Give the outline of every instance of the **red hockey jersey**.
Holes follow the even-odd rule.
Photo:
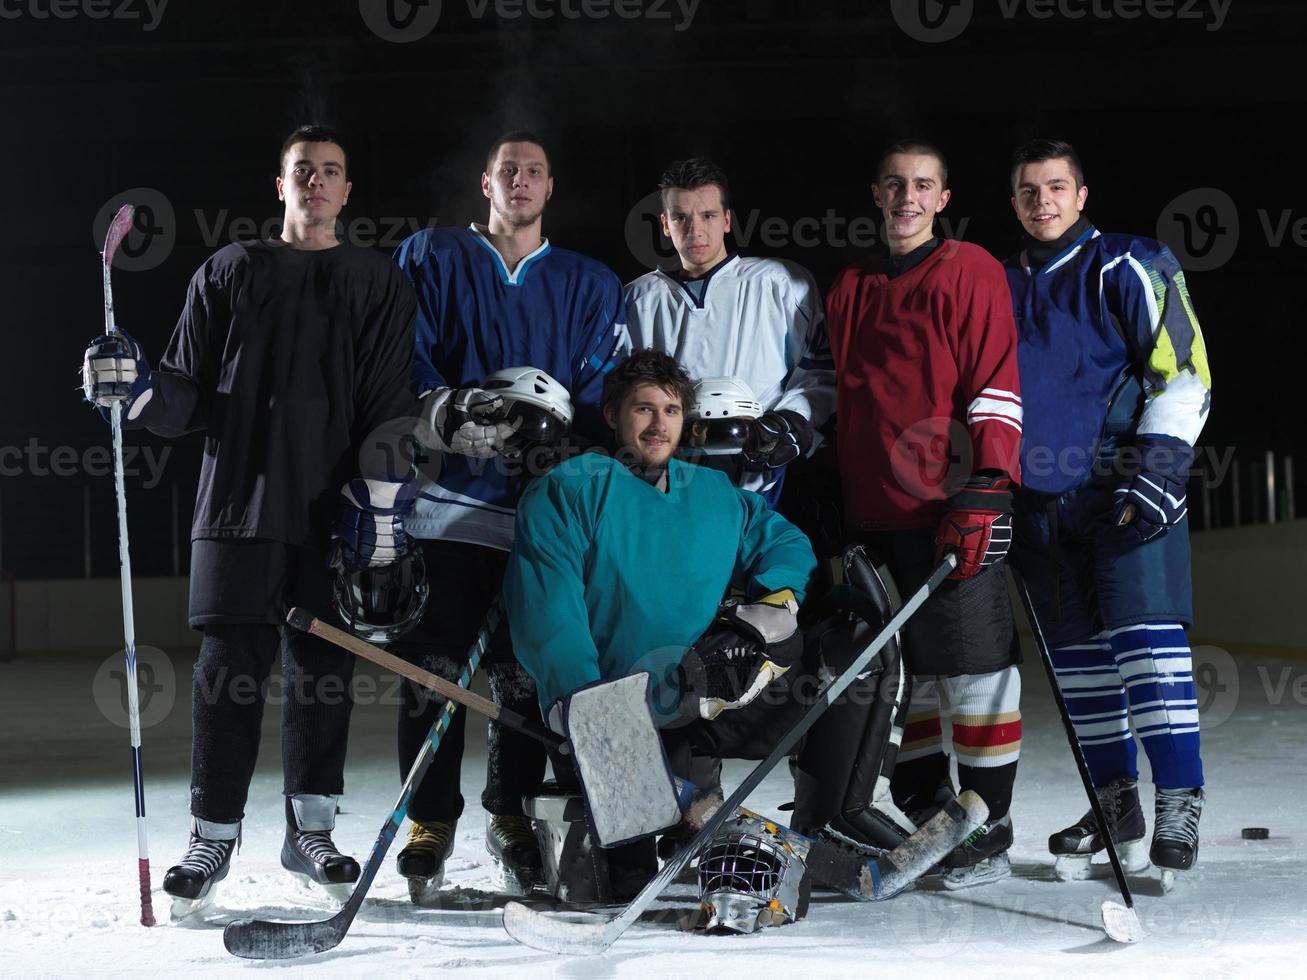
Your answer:
[[[829,338],[837,372],[838,448],[848,530],[933,527],[943,514],[943,503],[972,472],[985,469],[1006,471],[1017,482],[1022,419],[1015,324],[1010,293],[1002,266],[980,246],[948,240],[917,265],[891,280],[882,272],[884,256],[872,255],[850,266],[837,277],[827,296]]]

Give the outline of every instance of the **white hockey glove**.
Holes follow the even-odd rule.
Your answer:
[[[372,480],[356,477],[342,488],[338,515],[332,530],[331,563],[341,565],[349,571],[357,571],[369,566],[381,566],[395,562],[407,553],[410,543],[405,527],[405,517],[413,508],[419,488],[417,481],[395,482]]]
[[[152,376],[149,363],[142,351],[140,344],[123,331],[98,336],[86,346],[82,367],[82,386],[84,398],[96,406],[107,421],[111,418],[111,406],[116,402],[122,403],[124,421],[131,421],[137,418],[153,396]]]
[[[792,591],[784,588],[752,603],[729,601],[721,606],[712,624],[681,663],[682,699],[679,715],[683,720],[714,719],[723,711],[741,708],[753,701],[771,682],[785,674],[802,657],[803,641],[797,622],[798,603]]]
[[[434,443],[429,448],[480,458],[491,458],[504,452],[507,443],[516,430],[516,426],[499,420],[504,410],[502,397],[475,387],[434,389],[421,397],[421,414],[428,437]]]

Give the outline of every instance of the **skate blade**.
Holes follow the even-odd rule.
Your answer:
[[[1054,867],[1054,873],[1057,879],[1062,882],[1085,880],[1092,876],[1092,855],[1056,855]]]
[[[341,907],[348,901],[356,886],[356,882],[342,883],[326,883],[318,881],[306,873],[289,869],[285,869],[302,889],[306,893],[313,898],[320,900],[325,899],[327,904]]]
[[[548,894],[548,889],[542,874],[520,873],[504,865],[492,856],[493,871],[492,876],[493,887],[500,894],[513,897],[527,897]]]
[[[213,903],[215,888],[211,886],[208,894],[196,899],[189,899],[173,897],[170,912],[170,921],[175,922],[181,922],[201,912]]]
[[[416,877],[408,877],[407,882],[410,899],[413,904],[421,905],[433,902],[439,895],[441,887],[444,882],[444,873],[442,871],[436,875],[428,878]]]
[[[1132,944],[1140,941],[1146,935],[1134,909],[1117,902],[1108,900],[1102,903],[1101,910],[1103,926],[1108,937],[1119,943]]]
[[[973,866],[966,868],[949,869],[943,876],[942,884],[946,890],[953,891],[989,884],[1011,877],[1011,866],[1009,857],[1005,853],[984,860]]]
[[[1177,873],[1174,869],[1164,868],[1160,870],[1160,877],[1161,887],[1164,894],[1169,894],[1173,889],[1175,885]]]

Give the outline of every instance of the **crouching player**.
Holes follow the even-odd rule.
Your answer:
[[[820,670],[840,671],[855,655],[836,641],[804,643],[796,614],[817,563],[806,537],[755,494],[735,488],[725,473],[685,464],[674,456],[693,391],[691,380],[669,355],[641,349],[606,378],[601,406],[618,445],[615,458],[593,453],[572,458],[535,482],[522,497],[504,588],[516,655],[537,684],[542,712],[553,724],[559,700],[585,686],[647,670],[653,679],[652,702],[673,772],[684,776],[692,752],[728,758],[764,758],[811,702]],[[820,801],[809,800],[802,818],[804,832],[819,830],[858,806],[848,798],[855,765],[881,772],[893,764],[891,728],[901,725],[902,674],[897,669],[879,697],[878,685],[891,671],[870,670],[813,726],[799,756],[843,761],[845,770],[828,778]],[[608,851],[614,898],[630,897],[657,869],[652,839]],[[875,788],[888,797],[888,778],[866,782],[866,807]],[[732,589],[739,597],[720,605]]]

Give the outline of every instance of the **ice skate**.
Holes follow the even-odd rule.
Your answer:
[[[396,857],[396,869],[398,874],[407,879],[410,898],[416,905],[433,899],[444,881],[445,863],[453,850],[456,825],[439,821],[423,822],[414,820],[411,824],[407,844]]]
[[[1146,870],[1149,863],[1143,844],[1146,828],[1135,778],[1118,777],[1096,791],[1105,816],[1113,828],[1112,837],[1124,871],[1134,874]],[[1082,880],[1091,877],[1093,857],[1105,847],[1094,813],[1091,808],[1075,824],[1049,836],[1049,850],[1055,857],[1054,875],[1061,881]]]
[[[300,794],[286,798],[287,830],[281,853],[282,866],[307,885],[321,887],[332,899],[343,903],[351,894],[360,874],[360,867],[355,859],[341,853],[333,842],[330,831],[334,828],[336,801],[334,796]]]
[[[182,860],[166,872],[163,884],[164,891],[172,897],[171,918],[176,922],[203,909],[213,901],[218,885],[228,874],[232,853],[239,848],[240,823],[223,824],[192,818],[190,839],[187,851]]]
[[[1198,825],[1205,799],[1203,788],[1157,789],[1155,796],[1155,823],[1150,855],[1152,862],[1160,869],[1163,892],[1170,892],[1174,885],[1177,872],[1190,870],[1197,859],[1199,842]]]
[[[983,824],[947,856],[942,863],[944,888],[954,890],[988,884],[1011,876],[1011,870],[1008,852],[1014,839],[1010,814],[1005,814],[1000,820]]]
[[[523,816],[492,815],[486,829],[486,845],[496,870],[496,888],[505,894],[523,896],[546,889],[542,857],[531,820]]]

